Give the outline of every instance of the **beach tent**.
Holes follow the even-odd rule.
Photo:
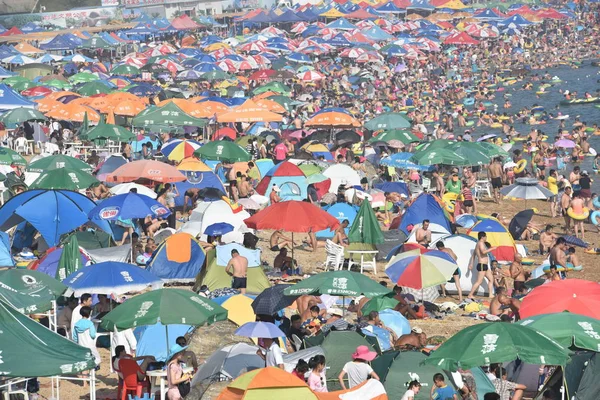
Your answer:
[[[514,261],[514,257],[517,250],[512,236],[507,229],[496,218],[486,218],[477,223],[467,232],[469,236],[477,239],[479,232],[486,232],[487,241],[494,247],[498,247],[490,253],[493,255],[496,260],[510,262]]]
[[[10,239],[7,233],[3,232],[0,232],[0,267],[14,267],[14,261],[11,254],[11,248]]]
[[[281,189],[279,196],[284,200],[303,200],[307,198],[307,191],[308,183],[305,175],[299,167],[288,161],[285,161],[276,165],[267,172],[256,187],[256,192],[264,196],[269,197],[272,191],[273,185],[277,185]]]
[[[218,289],[231,287],[231,276],[226,273],[225,269],[227,262],[231,257],[231,249],[235,248],[244,256],[248,258],[249,262],[247,273],[247,293],[259,294],[265,289],[271,286],[268,279],[260,265],[260,251],[246,249],[240,245],[231,244],[224,246],[217,246],[217,249],[209,250],[206,255],[206,266],[196,280],[195,286],[198,287],[205,284],[212,291]]]
[[[266,399],[264,400],[276,399],[299,400],[316,400],[317,397],[303,380],[281,369],[274,367],[267,367],[253,370],[242,375],[228,385],[218,396],[216,400]]]
[[[379,252],[377,256],[377,261],[383,260],[387,258],[391,251],[398,247],[398,244],[401,244],[405,242],[408,236],[401,230],[397,229],[391,229],[383,232],[383,243],[377,244],[376,247]]]
[[[75,374],[95,368],[95,359],[90,350],[80,346],[48,329],[36,321],[21,313],[4,302],[0,300],[0,330],[2,338],[1,344],[2,376],[7,377],[40,377]]]
[[[477,278],[477,274],[468,269],[469,262],[477,244],[477,240],[472,237],[462,234],[455,234],[442,237],[437,240],[432,240],[430,247],[430,249],[436,249],[436,245],[438,241],[442,241],[444,246],[453,250],[457,257],[456,261],[461,273],[460,276],[460,283],[462,291],[470,291]],[[445,285],[447,292],[456,292],[456,288],[454,283],[448,283]],[[482,295],[484,294],[484,286],[485,288],[488,280],[484,280],[484,284],[479,287],[477,294]]]
[[[328,384],[328,388],[331,390],[340,388],[338,380],[338,377],[346,362],[350,361],[352,353],[354,353],[357,347],[364,345],[373,350],[372,346],[365,338],[355,331],[331,331],[324,340],[321,346],[325,354],[327,365],[326,373]]]
[[[347,203],[335,203],[328,207],[324,208],[328,213],[337,219],[341,223],[345,220],[349,220],[349,226],[345,230],[347,235],[353,223],[358,212],[358,207],[354,205]],[[317,238],[323,238],[328,239],[333,238],[335,232],[329,229],[325,229],[320,231],[316,233]]]
[[[95,174],[98,180],[102,181],[106,181],[107,176],[113,172],[118,168],[129,161],[119,154],[113,154],[107,158],[99,165]],[[109,184],[109,186],[113,186],[115,184]]]
[[[227,345],[217,350],[200,366],[191,383],[192,387],[199,385],[205,385],[224,380],[231,380],[239,377],[243,373],[263,368],[265,364],[264,360],[256,354],[258,347],[254,345],[250,345],[246,343],[235,343],[237,344]]]
[[[46,253],[43,257],[38,260],[36,260],[29,265],[27,269],[36,270],[42,272],[50,276],[55,277],[57,272],[58,267],[63,251],[63,247],[52,247],[46,251]],[[80,247],[81,265],[86,265],[91,259],[85,254]]]
[[[35,108],[36,103],[30,101],[26,99],[11,88],[4,84],[0,84],[0,110],[9,110],[21,107],[28,108]]]
[[[193,327],[189,325],[173,324],[163,326],[160,322],[154,325],[146,325],[135,328],[134,332],[137,342],[136,353],[155,357],[156,361],[167,361],[170,348],[174,345],[176,340],[179,336],[183,336],[192,331]],[[168,334],[168,344],[167,341],[167,332]]]
[[[323,171],[323,175],[332,180],[331,181],[329,192],[337,194],[339,185],[343,184],[345,186],[360,186],[360,180],[361,178],[357,171],[353,170],[349,165],[343,164],[335,164],[330,166]]]
[[[175,204],[178,208],[184,205],[184,194],[189,189],[215,188],[225,193],[224,187],[221,181],[211,168],[199,160],[194,160],[194,170],[186,170],[184,166],[178,166],[178,168],[185,176],[187,180],[180,182],[176,182],[175,186],[180,194],[181,195],[175,198]],[[185,160],[181,163],[184,164]]]
[[[566,399],[589,400],[596,400],[600,391],[600,381],[598,377],[600,373],[600,359],[597,352],[583,351],[575,351],[571,356],[569,361],[565,367],[557,367],[555,371],[547,381],[544,386],[538,393],[542,393],[547,390],[551,390],[556,394],[566,391],[564,395]]]
[[[243,209],[243,207],[236,203],[232,203],[229,199],[225,198],[215,201],[208,201],[200,202],[192,212],[189,221],[196,221],[200,223],[200,234],[204,233],[207,227],[216,223],[226,223],[233,226],[233,231],[222,236],[222,240],[226,242],[230,239],[235,240],[239,239],[237,231],[246,229],[244,220],[250,217],[249,213]]]
[[[373,379],[368,379],[362,383],[349,389],[330,392],[314,392],[319,400],[359,399],[362,400],[389,400],[384,386],[380,381]]]
[[[446,232],[450,233],[451,229],[450,222],[440,204],[441,202],[434,195],[426,193],[422,193],[410,203],[402,217],[399,229],[400,229],[407,234],[409,234],[407,227],[411,225],[421,224],[424,219],[428,219],[432,224],[436,224],[444,228]]]
[[[196,239],[188,233],[180,232],[170,236],[161,244],[157,248],[148,262],[147,270],[167,282],[194,282],[204,263],[206,256],[202,247]]]
[[[445,227],[436,223],[430,222],[429,227],[430,232],[431,230],[431,238],[432,242],[437,241],[443,237],[452,234]],[[406,241],[408,243],[417,243],[416,236],[417,228],[421,227],[422,223],[413,224],[413,228],[411,232]]]

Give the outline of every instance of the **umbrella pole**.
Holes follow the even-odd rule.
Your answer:
[[[291,236],[292,240],[292,244],[291,242],[292,250],[292,260],[291,264],[292,274],[294,271],[294,238],[294,233],[293,231]]]
[[[166,340],[167,356],[167,362],[168,360],[170,349],[169,344],[169,340],[168,325],[165,325],[166,336]]]

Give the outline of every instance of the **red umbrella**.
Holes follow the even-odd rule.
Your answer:
[[[524,298],[519,312],[522,319],[535,315],[557,313],[565,311],[586,316],[600,320],[600,284],[595,282],[578,279],[566,279],[568,280],[554,281],[535,288]]]
[[[237,132],[232,128],[228,127],[224,127],[219,129],[213,134],[212,139],[214,141],[218,140],[222,140],[224,138],[228,138],[234,141],[237,137]]]
[[[47,87],[43,86],[36,86],[25,90],[21,92],[22,95],[27,96],[45,96],[53,92],[53,90]]]

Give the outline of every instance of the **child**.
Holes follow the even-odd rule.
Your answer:
[[[326,361],[324,355],[316,355],[310,359],[308,365],[311,370],[307,382],[311,390],[315,392],[328,392],[325,382],[324,369],[325,371],[325,363]]]
[[[418,381],[414,380],[408,384],[408,389],[404,394],[401,400],[414,400],[416,394],[418,394],[420,390],[421,385]]]
[[[433,378],[434,385],[431,390],[431,400],[458,400],[456,393],[452,387],[447,385],[445,382],[444,376],[440,373],[436,373]]]
[[[93,323],[91,322],[90,317],[92,310],[90,306],[83,306],[79,311],[82,318],[76,322],[72,335],[73,341],[83,347],[89,348],[92,352],[95,358],[96,365],[99,366],[101,359],[96,346],[96,340],[97,333]]]

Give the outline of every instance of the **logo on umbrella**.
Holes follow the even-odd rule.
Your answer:
[[[162,206],[160,205],[153,205],[151,208],[151,210],[155,215],[160,216],[164,215],[168,213],[168,210]]]
[[[29,286],[35,285],[37,282],[37,281],[33,276],[29,275],[23,275],[21,278],[26,285]]]
[[[148,174],[151,175],[160,175],[161,173],[161,171],[159,170],[148,170]]]
[[[120,209],[120,207],[114,206],[110,206],[112,207],[107,207],[100,210],[99,215],[100,218],[106,220],[115,218],[119,213]]]

